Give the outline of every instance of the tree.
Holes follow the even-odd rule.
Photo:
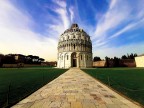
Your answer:
[[[94,62],[97,61],[101,61],[101,58],[97,56],[95,56],[93,60]]]
[[[119,58],[118,57],[114,57],[113,62],[114,63],[114,67],[119,67]]]
[[[3,63],[3,61],[4,55],[2,54],[0,54],[0,67],[2,67]]]
[[[106,56],[105,58],[106,62],[106,66],[109,67],[109,57]]]
[[[7,54],[9,55],[5,55],[3,59],[3,65],[4,63],[7,64],[14,64],[15,62],[15,57],[11,54]]]
[[[39,61],[40,63],[45,61],[45,59],[41,58],[39,58]]]
[[[26,61],[26,63],[31,64],[32,64],[33,55],[29,55],[25,57]]]
[[[127,57],[128,56],[124,55],[120,58],[123,59],[127,59]]]
[[[39,56],[33,56],[32,59],[33,63],[35,64],[39,63]]]
[[[121,59],[133,59],[138,56],[137,55],[135,52],[135,54],[131,53],[130,56],[128,53],[127,56],[125,55],[122,56]]]
[[[137,54],[135,52],[134,57],[137,57]]]

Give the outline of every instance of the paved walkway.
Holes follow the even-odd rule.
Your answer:
[[[20,102],[11,108],[139,108],[139,106],[138,106],[126,99],[121,96],[102,84],[79,69],[75,68],[72,68],[57,78],[40,89],[31,95]]]

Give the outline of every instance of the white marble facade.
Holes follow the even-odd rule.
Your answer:
[[[58,46],[58,54],[57,58],[58,60],[57,67],[60,68],[65,68],[76,67],[81,68],[92,67],[92,43],[90,39],[90,37],[84,30],[79,28],[77,24],[72,24],[71,28],[68,29],[60,36]]]

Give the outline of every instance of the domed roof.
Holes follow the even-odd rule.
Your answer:
[[[68,41],[67,42],[74,40],[72,41],[76,40],[78,43],[83,43],[84,41],[90,43],[91,45],[91,40],[89,35],[82,29],[79,28],[78,24],[72,24],[70,28],[64,31],[63,35],[62,33],[59,39],[59,43],[64,41]]]
[[[64,32],[61,36],[69,34],[74,33],[84,34],[84,36],[89,37],[89,36],[83,29],[79,28],[78,24],[74,23],[75,24],[72,24],[70,28],[64,31]]]
[[[71,30],[73,28],[77,28],[78,26],[78,24],[74,23],[76,24],[72,24],[71,26]]]
[[[78,24],[72,24],[70,28],[64,31],[64,33],[60,36],[58,44],[58,48],[59,52],[68,51],[70,50],[66,49],[68,47],[72,48],[73,50],[70,51],[77,51],[75,52],[79,51],[92,52],[92,43],[90,37],[84,30],[79,28]],[[78,48],[79,46],[79,49],[75,49],[75,47]],[[74,46],[74,50],[73,48]]]

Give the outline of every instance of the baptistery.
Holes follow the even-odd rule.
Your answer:
[[[92,67],[92,43],[90,37],[84,30],[79,28],[78,24],[72,24],[70,28],[66,30],[60,35],[58,45],[57,67],[60,68],[69,68],[73,67],[82,68]]]

